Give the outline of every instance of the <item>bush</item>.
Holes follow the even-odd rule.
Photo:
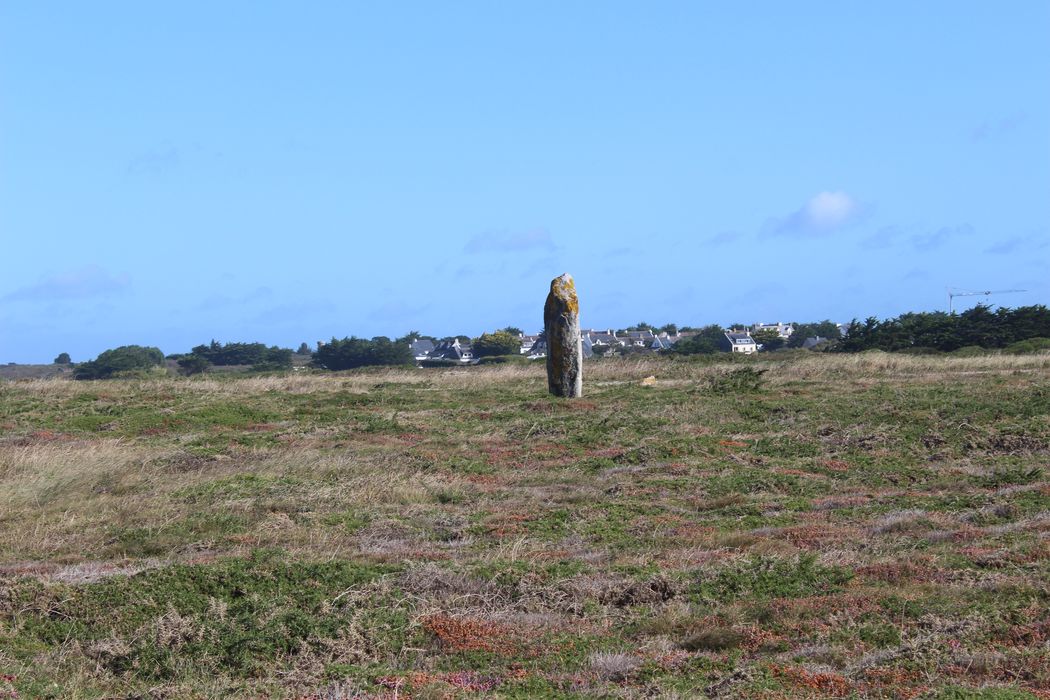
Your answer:
[[[119,374],[145,370],[161,365],[164,361],[164,355],[158,348],[130,345],[108,350],[100,354],[95,360],[82,363],[74,369],[74,378],[84,380],[109,378]]]
[[[187,376],[200,373],[204,373],[212,364],[206,358],[192,354],[188,354],[176,359],[182,373]]]
[[[785,346],[785,339],[780,337],[776,330],[767,329],[754,332],[751,334],[756,343],[762,346],[761,350],[766,352],[777,350]]]
[[[472,341],[472,349],[475,357],[500,356],[511,355],[519,352],[521,345],[520,338],[504,331],[498,331],[490,334],[486,333]]]
[[[668,352],[678,355],[707,354],[714,354],[722,351],[721,344],[725,337],[723,329],[715,324],[703,328],[693,336],[677,341]]]
[[[422,368],[439,368],[460,367],[465,366],[465,364],[455,360],[440,358],[427,358],[418,362],[418,366]]]
[[[761,390],[762,376],[769,370],[744,367],[710,378],[709,390],[713,393],[721,395],[729,395],[743,393],[753,393]]]
[[[1016,342],[1011,344],[1005,348],[1005,352],[1012,354],[1024,354],[1033,353],[1050,350],[1050,338],[1037,337]]]
[[[414,359],[407,344],[394,342],[386,337],[380,336],[369,340],[351,337],[340,340],[333,338],[330,342],[320,345],[313,355],[312,365],[316,367],[331,370],[341,370],[367,366],[392,366],[413,364]]]
[[[915,355],[938,355],[943,353],[936,348],[923,346],[915,346],[900,350],[901,353]]]
[[[530,360],[519,354],[507,354],[503,355],[485,356],[480,358],[476,364],[480,365],[501,364],[509,363],[514,364],[527,364]]]
[[[56,357],[53,362],[55,364],[61,364],[66,365],[71,364],[71,358],[69,354],[65,352],[63,352]]]
[[[976,357],[988,354],[987,350],[979,346],[967,346],[961,347],[951,352],[952,357]]]
[[[852,571],[836,566],[826,566],[817,562],[815,555],[808,554],[792,559],[754,558],[723,569],[714,573],[702,572],[703,577],[696,584],[693,592],[699,600],[725,602],[746,598],[762,599],[806,597],[816,595],[826,595],[837,591],[853,577]]]

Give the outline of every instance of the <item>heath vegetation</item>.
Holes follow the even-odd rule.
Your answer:
[[[1050,355],[911,355],[870,353],[615,359],[586,364],[583,400],[550,399],[542,366],[507,364],[451,370],[402,368],[248,376],[148,377],[91,382],[40,380],[0,383],[0,698],[436,698],[441,697],[1050,698]]]

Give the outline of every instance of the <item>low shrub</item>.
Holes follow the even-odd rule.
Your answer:
[[[1050,350],[1050,338],[1038,337],[1016,342],[1009,345],[1004,349],[1006,353],[1013,354],[1024,354],[1035,353]]]
[[[79,380],[102,379],[117,376],[126,376],[130,373],[145,371],[161,366],[165,360],[164,355],[158,348],[130,345],[104,351],[94,360],[78,364],[74,371],[74,378]]]

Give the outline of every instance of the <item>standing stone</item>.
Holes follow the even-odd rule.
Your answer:
[[[582,396],[582,369],[583,357],[579,318],[579,305],[573,278],[567,272],[552,281],[544,309],[544,325],[547,348],[546,362],[549,392],[556,396],[574,398]]]

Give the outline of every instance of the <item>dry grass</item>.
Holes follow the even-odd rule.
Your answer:
[[[812,697],[853,693],[860,697],[914,696],[960,685],[1010,684],[1027,692],[1050,692],[1050,612],[1045,581],[1050,579],[1050,394],[1050,356],[929,357],[871,354],[848,356],[807,354],[727,362],[615,359],[587,364],[583,401],[550,400],[541,365],[252,377],[93,382],[41,380],[0,383],[0,668],[26,697],[421,697],[488,693],[506,696]]]

